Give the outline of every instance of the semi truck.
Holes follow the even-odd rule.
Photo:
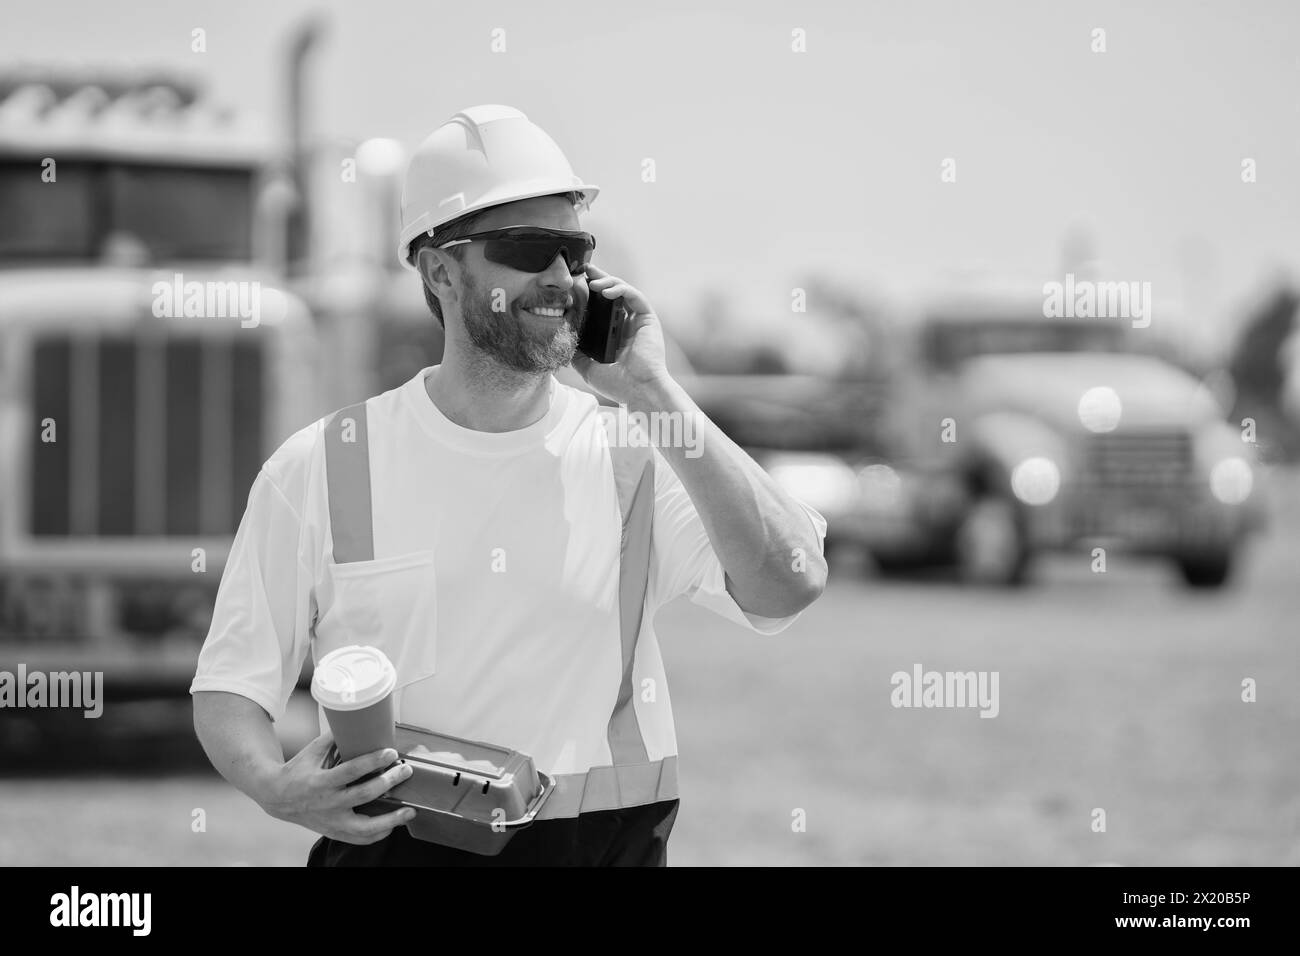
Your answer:
[[[208,102],[184,77],[38,73],[0,77],[0,379],[0,669],[103,671],[113,693],[142,695],[185,688],[192,673],[234,531],[260,464],[281,440],[320,414],[316,332],[303,301],[287,286],[285,242],[289,186],[274,148]]]

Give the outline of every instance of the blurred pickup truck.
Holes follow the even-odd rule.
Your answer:
[[[852,523],[861,506],[859,477],[854,467],[882,454],[879,438],[887,390],[884,382],[864,379],[845,380],[798,373],[707,373],[696,370],[680,346],[665,332],[668,365],[677,381],[715,425],[747,453],[788,492],[819,511],[827,519],[827,552],[832,551],[838,530]],[[593,391],[570,366],[557,370],[556,378],[577,388]],[[597,394],[603,404],[615,404]]]
[[[884,381],[865,379],[842,379],[795,373],[786,374],[690,374],[677,376],[683,387],[711,420],[747,453],[788,492],[819,511],[826,519],[828,556],[839,542],[843,529],[856,527],[864,503],[859,471],[886,452],[881,442],[888,390]]]
[[[866,548],[880,565],[955,563],[965,581],[1013,586],[1026,581],[1036,555],[1050,551],[1072,553],[1094,563],[1111,547],[1171,560],[1189,587],[1214,588],[1228,581],[1245,539],[1265,522],[1254,449],[1225,418],[1225,410],[1210,388],[1170,362],[1133,349],[1135,332],[1118,319],[1044,318],[1041,301],[958,299],[930,304],[900,333],[881,439],[886,452],[877,459],[856,461],[855,501],[835,533]]]

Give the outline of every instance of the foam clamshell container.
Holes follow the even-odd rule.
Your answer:
[[[412,775],[375,800],[354,809],[372,817],[403,807],[414,807],[417,815],[405,826],[413,838],[486,856],[497,856],[518,831],[531,825],[555,786],[554,780],[536,769],[531,757],[510,749],[435,732],[399,722],[395,728],[399,760],[413,767]],[[339,762],[337,750],[332,746],[322,766],[333,767]]]

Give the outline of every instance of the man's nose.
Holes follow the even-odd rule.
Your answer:
[[[541,275],[542,284],[567,290],[573,286],[574,278],[570,273],[568,264],[563,254],[558,253],[547,268]]]

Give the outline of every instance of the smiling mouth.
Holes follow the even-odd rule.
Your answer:
[[[567,313],[568,309],[560,307],[549,308],[537,307],[527,307],[522,310],[536,316],[546,318],[563,318]]]

